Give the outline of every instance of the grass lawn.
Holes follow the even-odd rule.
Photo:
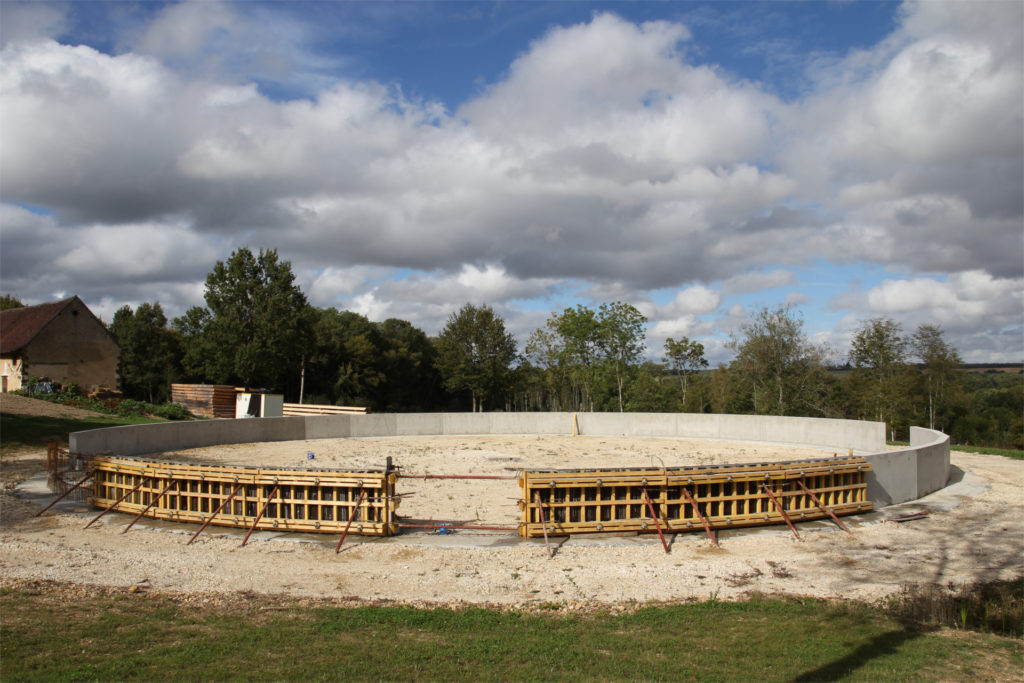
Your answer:
[[[165,420],[141,417],[126,417],[66,418],[46,416],[30,416],[17,414],[1,413],[0,418],[0,453],[6,453],[26,447],[44,447],[49,442],[54,440],[66,446],[68,439],[68,433],[106,427],[162,422]]]
[[[741,603],[710,602],[641,608],[629,613],[514,612],[473,608],[452,610],[389,606],[337,607],[323,601],[296,601],[252,595],[227,599],[227,604],[116,590],[80,589],[71,600],[61,595],[63,589],[42,583],[0,589],[0,674],[3,680],[319,680],[625,680],[936,680],[990,680],[1021,672],[1024,662],[1021,639],[902,623],[871,607],[814,601],[756,599]]]
[[[951,444],[950,448],[957,451],[989,455],[996,455],[1020,460],[1024,460],[1024,451],[1020,450],[961,445]]]

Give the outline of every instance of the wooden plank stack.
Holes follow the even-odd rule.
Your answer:
[[[283,403],[283,416],[305,416],[328,415],[351,414],[367,414],[367,408],[363,407],[341,406],[313,404],[307,404],[287,403]]]
[[[872,503],[866,499],[866,474],[872,468],[863,457],[848,457],[763,464],[647,469],[524,472],[518,480],[522,489],[520,536],[533,538],[548,535],[606,532],[630,532],[653,533],[659,528],[668,533],[701,530],[706,519],[712,529],[778,524],[785,521],[766,491],[770,490],[794,522],[825,518],[828,514],[796,483],[800,481],[837,515],[871,511]],[[652,502],[658,524],[651,516],[645,492]]]
[[[194,415],[211,418],[235,418],[236,400],[237,391],[235,387],[230,385],[176,384],[171,384],[171,398],[172,402],[184,405]]]

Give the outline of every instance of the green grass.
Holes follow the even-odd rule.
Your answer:
[[[0,676],[4,680],[419,680],[624,680],[987,680],[1024,667],[1021,641],[984,634],[908,624],[864,606],[813,601],[755,599],[744,603],[711,602],[643,608],[625,614],[505,611],[471,608],[454,610],[401,607],[337,607],[322,601],[299,602],[256,596],[230,598],[226,605],[208,606],[199,598],[185,602],[163,595],[91,590],[69,600],[42,582],[0,590]]]
[[[951,444],[950,449],[963,452],[991,455],[997,455],[1020,460],[1024,460],[1024,450],[1019,450],[965,445]]]
[[[949,449],[962,452],[990,455],[997,455],[1020,460],[1024,460],[1024,450],[1020,450],[957,444],[951,444]],[[910,447],[910,441],[887,441],[888,446]]]
[[[54,440],[66,445],[70,432],[106,427],[140,424],[165,421],[157,419],[140,417],[80,418],[67,418],[1,413],[0,418],[0,452],[5,453],[25,447],[42,447]]]

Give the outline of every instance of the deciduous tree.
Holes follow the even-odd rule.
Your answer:
[[[936,414],[941,407],[948,387],[955,377],[955,371],[962,361],[958,351],[945,340],[941,327],[936,325],[922,324],[916,330],[910,341],[911,351],[923,364],[923,372],[928,402],[928,410],[929,428],[936,429]]]
[[[684,336],[678,341],[671,337],[667,338],[664,345],[666,354],[665,361],[679,378],[682,395],[682,400],[685,407],[686,400],[688,376],[693,374],[708,366],[708,362],[704,357],[704,346]]]
[[[516,356],[516,343],[514,337],[506,331],[504,321],[487,305],[476,306],[467,303],[458,312],[451,315],[437,342],[438,366],[447,388],[451,391],[470,391],[473,411],[482,410],[486,399],[493,394],[505,393],[509,388],[512,374],[512,364]]]
[[[619,412],[624,412],[625,407],[623,389],[627,372],[638,362],[644,350],[645,333],[643,328],[648,319],[630,304],[621,302],[601,305],[597,316],[598,326],[598,346],[607,362],[611,365],[615,375],[618,397]]]
[[[865,321],[855,334],[849,355],[850,362],[864,381],[866,391],[862,391],[862,399],[867,409],[881,421],[887,422],[890,429],[890,438],[895,439],[895,430],[904,422],[907,397],[906,363],[908,343],[902,332],[901,324],[891,319],[880,317]]]
[[[828,352],[825,348],[811,343],[803,332],[803,319],[788,306],[781,306],[773,310],[763,308],[741,327],[741,337],[731,339],[730,346],[738,351],[733,366],[750,383],[755,412],[759,414],[788,415],[819,414],[823,412],[819,399],[824,383],[823,361]]]
[[[181,350],[177,335],[167,327],[167,319],[159,302],[142,304],[134,311],[127,305],[116,311],[109,329],[121,348],[120,372],[122,393],[128,397],[158,403],[165,402],[169,396],[170,384],[177,371],[181,356]]]
[[[217,262],[212,272],[207,276],[205,297],[207,312],[192,309],[175,321],[176,327],[184,332],[189,345],[187,352],[189,369],[198,370],[201,366],[205,379],[219,383],[238,383],[253,387],[267,387],[282,391],[290,384],[297,384],[303,357],[310,346],[313,314],[304,294],[296,283],[289,261],[279,261],[276,250],[260,250],[256,256],[246,247],[233,252],[226,262]]]
[[[0,311],[24,307],[23,303],[12,295],[10,294],[3,294],[0,298]]]

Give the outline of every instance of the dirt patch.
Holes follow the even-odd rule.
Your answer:
[[[108,516],[85,532],[82,517],[47,513],[44,524],[29,515],[35,507],[6,492],[0,495],[0,578],[7,580],[49,580],[126,589],[138,585],[173,593],[277,594],[303,598],[346,599],[355,596],[372,603],[479,604],[524,608],[553,603],[581,607],[709,598],[730,599],[758,593],[873,600],[897,593],[906,582],[952,584],[1016,576],[1024,556],[1024,462],[999,457],[953,453],[952,464],[983,479],[989,489],[952,510],[903,524],[879,523],[856,527],[852,536],[834,530],[802,528],[799,543],[783,527],[778,533],[723,535],[721,550],[713,549],[702,532],[677,535],[667,555],[656,540],[637,544],[636,539],[610,539],[602,545],[565,542],[549,560],[543,542],[509,543],[509,534],[476,535],[475,544],[458,547],[459,533],[438,544],[425,535],[412,533],[386,540],[350,537],[340,554],[333,552],[337,538],[307,536],[300,542],[253,540],[241,548],[239,538],[206,533],[186,546],[192,526],[179,532],[135,527],[128,535],[120,534],[128,518]],[[357,465],[381,467],[389,454],[411,475],[425,472],[500,473],[549,463],[561,466],[645,466],[662,460],[666,466],[719,461],[765,461],[830,453],[762,444],[656,439],[509,437],[443,437],[439,438],[360,439],[244,445],[169,454],[174,459],[227,460],[236,464],[345,467]],[[414,492],[399,509],[400,515],[473,517],[502,523],[517,517],[515,480],[497,481],[509,490],[484,494],[410,476],[399,483]]]
[[[0,412],[23,415],[65,418],[75,419],[101,417],[111,417],[103,413],[98,412],[19,395],[7,393],[1,393],[0,398]]]

